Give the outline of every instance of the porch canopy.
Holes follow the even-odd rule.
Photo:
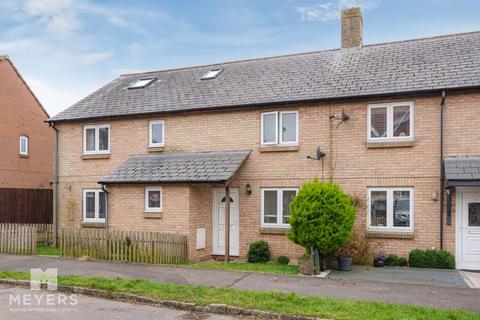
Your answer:
[[[451,188],[459,186],[480,186],[480,156],[454,156],[450,157],[445,157],[445,177],[447,181],[447,187]]]
[[[101,179],[99,183],[104,185],[113,184],[134,184],[157,183],[223,183],[228,184],[248,157],[250,153],[249,149],[240,151],[200,152],[172,152],[160,154],[153,154],[137,155],[133,156],[124,162],[107,176]]]

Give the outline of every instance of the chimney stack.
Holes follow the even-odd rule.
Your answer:
[[[353,8],[347,9],[341,11],[341,45],[342,49],[346,49],[358,47],[362,47],[363,29],[363,24],[362,15],[360,7]]]

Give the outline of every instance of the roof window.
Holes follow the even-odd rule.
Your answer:
[[[149,78],[145,78],[139,79],[129,85],[128,89],[137,89],[144,88],[149,85],[154,81],[157,79],[155,77],[151,77]]]
[[[223,70],[224,69],[218,68],[216,69],[212,69],[210,70],[201,77],[201,80],[205,80],[212,79],[216,78]]]

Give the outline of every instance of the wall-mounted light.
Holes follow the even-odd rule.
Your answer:
[[[437,201],[438,199],[438,195],[437,191],[433,191],[432,194],[432,199],[433,201]]]
[[[251,195],[252,193],[252,188],[250,184],[246,184],[245,190],[246,190],[247,195]]]

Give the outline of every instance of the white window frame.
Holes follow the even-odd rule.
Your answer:
[[[367,120],[367,138],[368,142],[378,142],[401,141],[410,141],[414,140],[414,103],[411,101],[405,101],[401,102],[397,102],[376,104],[372,104],[368,105]],[[398,137],[394,137],[394,113],[393,111],[395,107],[401,107],[404,106],[409,106],[410,110],[410,132],[409,136]],[[387,137],[372,137],[371,134],[371,110],[377,108],[387,108]]]
[[[151,120],[153,121],[149,121],[149,147],[164,147],[165,145],[165,125],[164,120]],[[162,126],[162,142],[160,143],[153,143],[152,140],[152,136],[153,132],[152,127],[156,124],[161,124]]]
[[[261,227],[270,228],[290,228],[290,224],[283,224],[283,191],[295,191],[297,195],[299,188],[291,188],[287,187],[285,188],[261,188]],[[264,220],[264,205],[265,191],[277,191],[277,223],[265,223]]]
[[[29,140],[28,136],[22,135],[19,139],[19,154],[22,155],[28,156],[29,154]],[[23,139],[25,142],[25,151],[22,150],[22,143]]]
[[[371,231],[375,231],[410,232],[414,231],[414,188],[410,187],[373,187],[368,189],[367,206],[368,207],[367,214],[367,229]],[[393,191],[410,191],[410,227],[394,227],[393,225],[394,221],[393,210]],[[371,226],[371,193],[375,191],[382,191],[387,193],[387,226]]]
[[[106,124],[101,124],[103,125],[87,125],[83,127],[83,152],[85,155],[94,154],[108,154],[110,153],[111,143],[111,130],[110,125]],[[99,129],[101,129],[102,128],[108,128],[108,149],[106,150],[99,150]],[[95,129],[95,150],[91,151],[87,151],[87,129]]]
[[[260,133],[261,145],[265,146],[282,145],[298,145],[299,137],[299,116],[298,111],[276,111],[272,112],[267,112],[261,113],[261,131]],[[290,141],[284,142],[282,138],[281,126],[284,114],[296,114],[296,141]],[[268,115],[272,115],[273,113],[275,116],[275,141],[271,142],[264,142],[264,117]]]
[[[103,190],[99,189],[83,189],[83,222],[105,223],[105,218],[99,218],[99,207],[100,209],[99,200],[99,194],[101,193],[105,193]],[[87,192],[93,192],[95,195],[95,217],[93,218],[87,218],[86,215],[86,196]],[[108,197],[106,193],[105,195],[105,216],[107,216],[108,212]]]
[[[144,199],[145,205],[145,212],[149,212],[156,213],[163,212],[163,189],[162,187],[154,186],[152,187],[145,187]],[[148,200],[149,200],[148,196],[148,192],[150,191],[159,191],[160,193],[160,207],[158,208],[151,208],[150,209]]]

